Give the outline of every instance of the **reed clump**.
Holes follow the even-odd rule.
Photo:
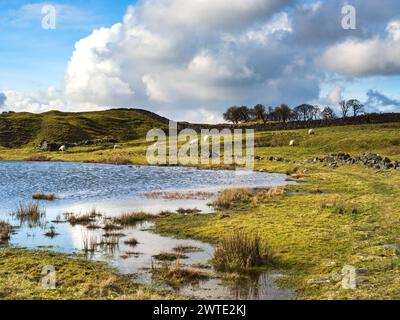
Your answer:
[[[51,226],[49,230],[44,234],[46,237],[53,238],[59,235],[56,231],[55,227],[53,226]]]
[[[189,258],[187,256],[180,253],[172,253],[166,252],[162,252],[158,254],[153,256],[154,259],[161,261],[173,261],[181,259],[185,259]]]
[[[215,249],[213,261],[214,265],[219,269],[224,270],[237,270],[253,268],[268,263],[272,258],[271,252],[266,244],[261,239],[258,234],[244,231],[237,231],[222,239]]]
[[[33,200],[38,200],[53,201],[57,199],[57,198],[55,194],[49,194],[35,193],[37,194],[33,194],[32,197]]]
[[[33,161],[33,162],[37,161],[44,162],[51,161],[52,159],[51,157],[44,155],[33,155],[29,156],[30,157],[23,159],[26,161]]]
[[[153,275],[162,281],[174,288],[179,288],[186,284],[196,284],[202,280],[210,279],[210,274],[198,269],[190,267],[186,267],[179,263],[174,263],[172,264],[164,264],[160,267],[153,268]]]
[[[135,238],[131,238],[125,241],[124,242],[125,245],[128,245],[133,247],[137,245],[139,243],[137,239]]]
[[[250,201],[250,200],[253,196],[253,192],[251,189],[247,188],[241,188],[237,189],[227,189],[220,192],[217,198],[212,204],[212,206],[213,206],[220,209],[229,209],[233,204],[241,202],[245,202]]]
[[[33,226],[40,225],[41,221],[41,220],[45,214],[45,212],[41,210],[39,204],[35,202],[31,202],[26,204],[20,203],[18,207],[14,213],[13,214],[20,222],[21,224],[26,222]]]
[[[11,232],[12,234],[12,229],[11,225],[3,221],[0,221],[0,244],[7,242],[10,238]]]
[[[131,213],[126,213],[120,216],[113,218],[113,222],[120,225],[127,226],[134,226],[139,223],[145,221],[151,220],[155,218],[157,216],[149,214],[148,214],[144,212],[129,212]]]

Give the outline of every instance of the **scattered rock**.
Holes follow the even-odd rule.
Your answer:
[[[339,164],[357,164],[372,168],[378,170],[387,169],[395,169],[400,170],[400,161],[393,161],[387,157],[383,158],[379,154],[364,153],[358,156],[351,156],[350,154],[342,153],[333,153],[321,158],[317,157],[308,161],[314,163],[323,162],[328,163],[328,166],[334,168],[338,167]]]
[[[327,278],[318,278],[310,279],[308,280],[308,284],[323,284],[330,283],[331,281],[330,277],[325,277]]]

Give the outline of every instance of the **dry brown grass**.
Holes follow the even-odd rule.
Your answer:
[[[153,268],[153,274],[163,281],[169,285],[174,288],[178,288],[186,284],[195,284],[202,280],[210,279],[210,275],[207,273],[198,269],[184,266],[179,263],[173,263],[171,264],[164,264],[160,267],[156,268]]]
[[[227,209],[231,207],[232,205],[236,203],[249,201],[253,196],[253,191],[250,189],[246,188],[243,188],[239,189],[227,189],[219,193],[218,197],[217,198],[212,204],[213,206],[218,208],[221,209]]]
[[[326,198],[321,201],[320,208],[323,209],[333,209],[336,213],[341,214],[358,214],[360,211],[358,207],[354,204],[348,200],[342,199],[337,196],[333,195]]]
[[[192,199],[199,200],[207,200],[213,197],[214,193],[210,192],[200,191],[190,191],[188,192],[148,192],[144,193],[144,196],[148,198],[155,199],[177,200],[194,200]]]
[[[199,213],[202,211],[196,208],[180,208],[175,211],[179,214],[188,215],[194,214],[194,215]]]
[[[179,245],[172,249],[176,252],[182,254],[187,253],[201,252],[204,250],[202,249],[197,247],[181,245]]]
[[[57,199],[56,195],[54,194],[45,194],[37,193],[32,195],[32,199],[36,200],[40,200],[53,201]]]
[[[0,244],[1,244],[9,240],[10,239],[10,235],[12,231],[12,229],[11,225],[5,222],[1,221],[0,222]]]
[[[158,254],[153,256],[156,260],[163,261],[173,261],[181,259],[187,259],[188,257],[180,253],[172,253],[166,252],[162,252]]]
[[[222,270],[227,270],[246,269],[259,266],[268,262],[272,259],[272,255],[266,244],[262,242],[260,237],[256,234],[243,231],[237,231],[226,237],[216,246],[213,261],[216,267]]]
[[[113,157],[108,157],[100,159],[98,162],[107,164],[120,165],[128,165],[132,164],[132,162],[129,158],[122,156],[111,156]]]
[[[149,214],[148,214],[144,212],[129,212],[131,213],[126,213],[120,216],[113,218],[112,222],[125,226],[133,226],[141,222],[153,219],[157,216]]]
[[[72,225],[87,225],[92,223],[95,222],[95,218],[92,215],[88,214],[84,214],[82,215],[72,215],[68,216],[67,221]]]
[[[287,192],[285,188],[283,187],[275,187],[271,188],[265,189],[260,189],[256,191],[255,197],[258,198],[271,198],[280,197],[284,196]]]
[[[138,243],[139,245],[139,243],[136,238],[131,238],[125,241],[124,242],[125,245],[134,246],[136,246]]]
[[[37,203],[32,203],[24,204],[20,203],[19,206],[13,214],[20,222],[21,223],[27,223],[33,226],[40,225],[42,217],[45,215],[45,212],[41,210],[39,204]]]
[[[39,161],[44,162],[51,161],[52,159],[51,157],[44,155],[33,155],[29,156],[30,157],[24,159],[24,161]]]

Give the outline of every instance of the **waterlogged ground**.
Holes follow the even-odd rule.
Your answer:
[[[99,226],[109,218],[133,211],[143,211],[156,214],[164,210],[174,211],[179,208],[198,208],[204,214],[213,210],[207,205],[211,199],[191,199],[169,200],[157,198],[150,199],[144,196],[144,192],[167,191],[202,191],[213,192],[230,187],[262,187],[286,185],[286,175],[259,173],[244,174],[233,171],[215,171],[176,167],[117,166],[110,165],[51,162],[0,162],[0,220],[7,221],[18,228],[10,241],[11,245],[29,248],[43,248],[68,253],[82,253],[85,240],[102,241],[105,231],[101,229],[89,229],[81,225],[72,226],[64,221],[64,213],[84,214],[95,208],[104,215],[99,221]],[[295,296],[291,290],[278,288],[275,284],[275,280],[282,275],[273,272],[254,275],[247,280],[227,283],[209,267],[208,260],[213,256],[213,247],[207,243],[191,240],[179,240],[161,236],[150,231],[151,223],[146,222],[133,227],[115,231],[120,234],[116,245],[97,246],[96,251],[86,255],[89,259],[105,261],[122,273],[127,274],[135,274],[137,282],[164,288],[169,288],[152,277],[151,268],[158,264],[153,256],[163,252],[173,252],[177,246],[189,246],[198,248],[197,252],[186,253],[187,258],[181,259],[180,263],[190,266],[201,264],[212,277],[195,285],[180,287],[179,292],[189,296],[200,298],[227,299],[289,299]],[[51,202],[41,201],[40,205],[45,213],[39,224],[21,223],[11,214],[20,203],[29,203],[33,193],[55,193],[59,199]],[[58,236],[51,238],[44,235],[53,226]],[[124,243],[133,237],[140,243],[133,247]]]

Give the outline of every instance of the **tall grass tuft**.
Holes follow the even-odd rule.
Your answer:
[[[35,226],[37,226],[41,224],[41,220],[45,214],[45,212],[41,210],[38,203],[32,202],[33,203],[24,204],[20,203],[19,206],[13,214],[20,222],[21,224],[26,222],[30,225]]]
[[[98,245],[97,237],[89,235],[88,233],[83,233],[82,236],[82,241],[83,251],[86,253],[91,253],[95,252]]]
[[[267,245],[261,241],[261,239],[257,234],[244,231],[237,231],[227,236],[216,246],[214,254],[213,262],[218,269],[225,270],[235,270],[246,269],[262,265],[268,262],[272,259],[272,255]]]
[[[227,189],[218,194],[217,199],[211,204],[215,207],[222,209],[227,209],[231,207],[234,203],[249,201],[253,195],[253,191],[250,189],[246,188],[243,188],[239,189]]]
[[[1,244],[9,240],[10,239],[10,235],[12,231],[12,229],[11,225],[5,222],[1,221],[0,222],[0,244]]]
[[[153,219],[157,216],[149,214],[142,212],[129,212],[131,213],[126,213],[120,216],[113,218],[113,222],[124,226],[133,226],[141,222]]]

